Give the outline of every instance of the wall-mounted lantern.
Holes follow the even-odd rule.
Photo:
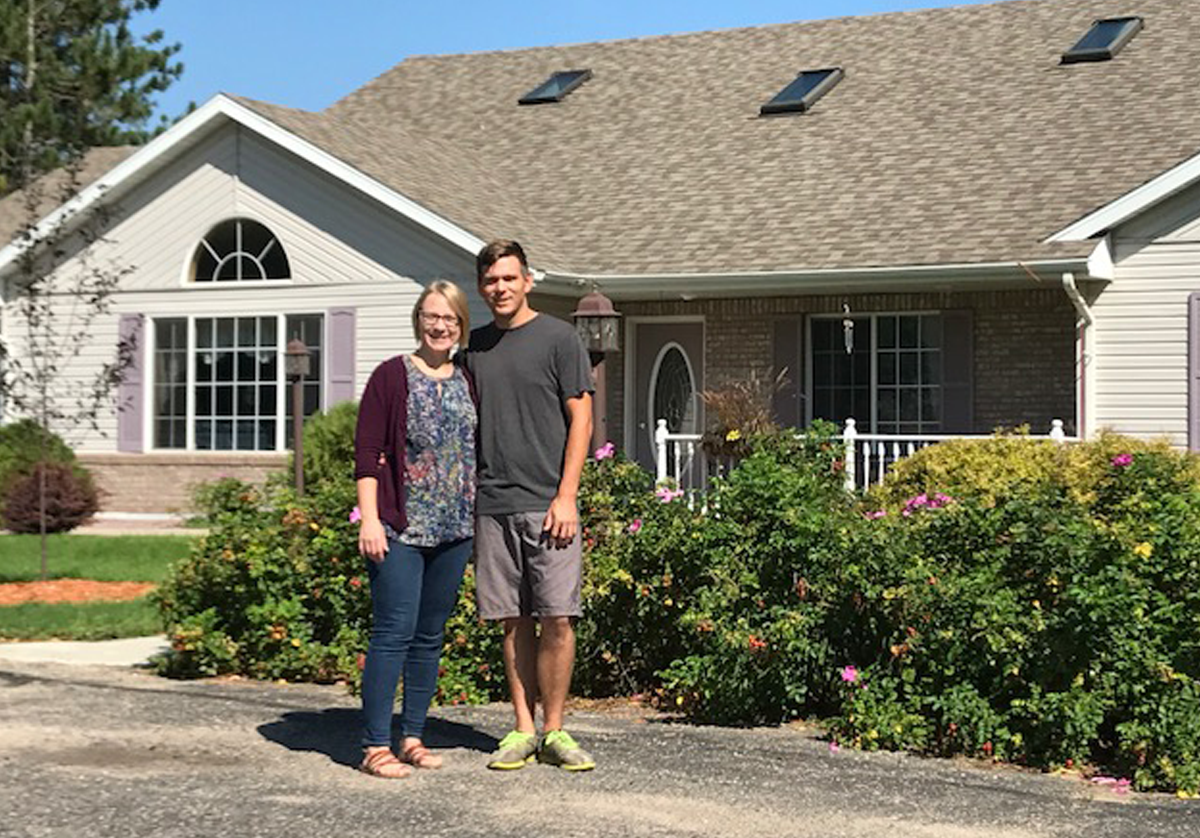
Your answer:
[[[593,400],[593,421],[592,450],[597,449],[609,441],[607,427],[607,399],[605,375],[605,353],[619,351],[620,315],[615,309],[611,300],[594,288],[592,292],[581,298],[576,309],[572,314],[578,335],[589,353],[593,369],[595,392]]]

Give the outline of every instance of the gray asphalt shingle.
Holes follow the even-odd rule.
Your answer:
[[[331,118],[401,125],[504,181],[507,199],[536,219],[529,246],[554,268],[591,273],[627,273],[807,269],[1018,260],[1086,252],[1086,246],[1039,244],[1047,235],[1200,151],[1200,23],[1192,0],[1015,0],[1003,3],[591,44],[406,60],[323,112]],[[1059,66],[1059,58],[1099,16],[1143,14],[1147,26],[1113,62]],[[807,114],[760,118],[758,108],[805,68],[843,66],[847,78]],[[560,104],[521,107],[516,100],[555,70],[590,67],[595,76]]]
[[[596,275],[836,269],[1017,261],[1087,254],[1088,243],[1044,245],[1046,236],[1200,152],[1200,19],[1193,0],[1011,0],[1002,3],[568,46],[408,59],[319,114],[242,99],[241,103],[482,239],[506,235],[524,240],[540,267]],[[1060,66],[1059,57],[1100,17],[1143,15],[1146,27],[1113,61]],[[844,67],[846,78],[808,114],[761,117],[758,109],[804,69]],[[595,76],[559,104],[518,106],[517,99],[560,69],[590,68]]]

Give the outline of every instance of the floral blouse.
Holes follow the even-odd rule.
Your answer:
[[[436,379],[420,371],[407,354],[404,361],[408,387],[407,408],[408,436],[405,449],[405,507],[409,527],[398,537],[402,542],[416,546],[429,547],[470,537],[473,533],[475,497],[475,431],[477,415],[463,371],[456,366],[450,378]]]

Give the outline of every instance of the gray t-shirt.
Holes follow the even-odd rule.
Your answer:
[[[551,316],[540,314],[519,327],[505,330],[492,323],[472,331],[464,360],[477,389],[479,414],[476,511],[482,515],[545,511],[557,492],[563,466],[568,427],[567,400],[594,390],[588,355],[572,326]]]

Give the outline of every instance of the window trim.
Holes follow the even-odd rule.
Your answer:
[[[870,407],[869,428],[864,428],[863,417],[855,417],[860,433],[877,433],[878,415],[878,352],[878,330],[874,325],[880,317],[918,317],[933,316],[942,317],[947,311],[921,309],[908,311],[887,310],[851,312],[849,317],[870,318],[872,322],[870,355]],[[804,402],[805,426],[813,423],[814,387],[813,350],[813,333],[812,322],[818,320],[831,320],[840,321],[847,316],[842,313],[829,312],[825,313],[808,313],[804,328],[804,359],[805,375]],[[847,417],[841,417],[833,421],[840,425]],[[944,387],[944,382],[939,382],[939,387]],[[944,415],[944,402],[941,409]],[[939,424],[945,421],[941,418]]]
[[[326,349],[329,339],[329,317],[326,310],[273,311],[251,310],[234,314],[205,312],[200,314],[169,312],[146,314],[146,374],[143,378],[143,438],[147,440],[143,449],[146,453],[228,456],[249,456],[282,454],[291,450],[285,446],[287,413],[290,396],[283,361],[286,340],[280,342],[277,348],[278,358],[275,381],[277,392],[275,418],[277,426],[275,449],[197,449],[196,444],[195,424],[196,346],[196,321],[200,319],[276,317],[278,335],[286,335],[287,317],[319,315],[322,319],[321,330],[322,349],[321,378],[322,385],[318,409],[323,412],[327,411],[329,394],[328,379],[329,353]],[[158,448],[155,432],[156,408],[154,396],[157,379],[155,364],[158,323],[159,319],[185,319],[187,323],[187,345],[186,448]]]

